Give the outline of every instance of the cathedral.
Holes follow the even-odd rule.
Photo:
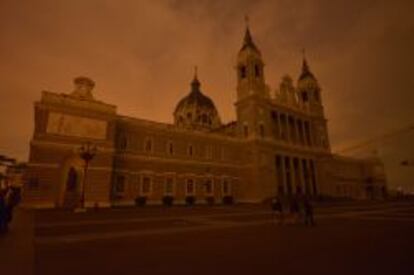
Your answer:
[[[150,204],[208,204],[261,203],[275,196],[291,197],[304,196],[315,198],[346,197],[361,199],[381,197],[386,193],[386,181],[383,164],[377,158],[357,159],[336,155],[331,152],[326,118],[324,112],[321,88],[305,57],[296,84],[290,76],[283,77],[279,87],[273,90],[266,84],[264,66],[261,52],[253,40],[250,30],[246,27],[242,46],[238,52],[236,68],[237,80],[237,99],[235,103],[236,121],[223,122],[214,103],[203,90],[196,71],[190,86],[188,94],[178,102],[172,113],[173,123],[163,123],[119,115],[116,106],[100,101],[93,96],[94,81],[86,77],[75,77],[73,92],[68,94],[43,91],[41,99],[34,104],[34,132],[30,145],[30,156],[23,189],[23,203],[30,207],[76,207],[81,203],[88,207],[107,207],[119,205]],[[93,148],[85,160],[85,149]]]

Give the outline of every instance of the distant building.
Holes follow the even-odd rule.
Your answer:
[[[83,163],[77,151],[82,143],[91,142],[98,146],[98,153],[91,162],[87,174],[85,189],[86,205],[110,206],[116,204],[132,204],[136,201],[158,204],[171,197],[176,205],[193,200],[197,203],[220,203],[227,201],[259,203],[275,195],[285,196],[304,195],[313,196],[341,196],[359,198],[381,196],[386,187],[382,163],[377,160],[360,160],[336,156],[331,153],[326,120],[324,112],[320,85],[304,58],[301,73],[295,86],[290,76],[283,77],[279,88],[272,92],[266,83],[261,52],[255,44],[247,27],[242,47],[239,51],[236,66],[237,82],[236,121],[223,123],[213,101],[201,91],[201,85],[196,73],[192,81],[189,94],[179,101],[173,113],[174,124],[162,123],[118,115],[115,106],[96,100],[91,93],[95,83],[87,77],[76,77],[74,91],[70,94],[43,92],[41,100],[35,103],[35,130],[30,146],[30,156],[24,191],[24,202],[28,205],[39,207],[74,207],[79,201],[84,174]]]

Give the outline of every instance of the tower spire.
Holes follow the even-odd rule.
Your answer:
[[[306,57],[306,51],[304,47],[302,50],[302,71],[300,76],[299,79],[302,79],[308,76],[315,78],[310,70]]]
[[[251,48],[257,51],[259,50],[257,48],[253,41],[250,31],[249,24],[249,19],[248,15],[245,15],[245,21],[246,27],[245,34],[243,42],[243,45],[241,50],[243,50],[247,48]]]
[[[194,77],[191,83],[192,91],[193,92],[199,92],[200,83],[198,79],[198,68],[196,65],[194,68]]]

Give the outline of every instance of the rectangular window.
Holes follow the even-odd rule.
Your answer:
[[[169,177],[167,177],[165,183],[165,187],[164,191],[166,195],[173,195],[174,191],[174,182],[173,178]]]
[[[152,140],[150,139],[146,139],[145,144],[145,152],[152,152],[153,147]]]
[[[195,188],[194,181],[192,179],[188,179],[186,183],[186,194],[189,195],[193,195],[195,192]]]
[[[174,153],[174,147],[172,142],[169,142],[168,147],[168,151],[170,155],[173,155]]]
[[[213,184],[212,180],[207,180],[205,184],[205,194],[208,195],[212,195],[213,193]]]
[[[229,195],[230,193],[230,183],[225,179],[224,181],[223,179],[222,188],[223,195]]]
[[[142,185],[141,192],[143,195],[149,194],[151,191],[151,178],[147,176],[144,176],[142,181]]]

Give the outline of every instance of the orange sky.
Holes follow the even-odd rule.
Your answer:
[[[414,122],[414,79],[413,75],[414,57],[414,25],[412,1],[332,1],[327,0],[289,1],[182,0],[178,1],[52,0],[0,0],[0,124],[2,131],[0,138],[0,153],[26,160],[33,127],[33,102],[39,99],[41,90],[60,92],[72,92],[72,78],[79,75],[89,76],[97,82],[94,94],[97,99],[117,105],[120,114],[172,123],[172,113],[178,100],[188,93],[194,65],[198,65],[203,91],[215,101],[223,121],[235,119],[234,109],[236,77],[234,69],[236,55],[241,45],[244,31],[244,15],[248,13],[253,38],[261,50],[266,64],[265,73],[268,84],[275,89],[283,75],[287,73],[296,79],[300,70],[301,50],[305,46],[311,69],[320,81],[332,146],[337,148]],[[399,150],[398,158],[413,157],[412,134],[405,148],[383,149],[383,156]]]

